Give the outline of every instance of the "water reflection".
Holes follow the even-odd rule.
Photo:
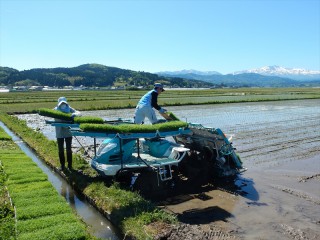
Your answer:
[[[75,199],[74,192],[72,191],[70,191],[70,187],[65,184],[63,184],[61,185],[61,189],[60,193],[67,201],[71,206],[75,207]]]

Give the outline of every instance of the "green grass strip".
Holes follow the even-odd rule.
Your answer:
[[[170,131],[176,131],[180,128],[184,128],[188,126],[189,125],[185,122],[179,121],[172,121],[168,122],[151,125],[147,124],[143,125],[133,124],[122,124],[118,125],[106,124],[80,124],[80,128],[84,131],[96,132],[117,133],[154,133],[157,131],[163,132]]]
[[[38,228],[38,229],[34,231],[30,231],[27,233],[22,233],[18,236],[18,240],[35,240],[54,239],[60,239],[58,240],[66,239],[70,240],[72,239],[76,239],[81,240],[86,238],[83,234],[83,230],[80,225],[76,222],[64,224],[62,221],[60,224],[57,224],[49,227],[43,228]]]
[[[14,211],[13,207],[10,202],[10,197],[9,199],[8,191],[5,185],[6,179],[7,181],[7,176],[4,170],[1,160],[0,161],[0,239],[14,239],[15,233],[15,226]]]
[[[0,157],[0,239],[14,239],[16,235],[15,230],[15,217],[13,205],[11,205],[11,203],[8,190],[6,186],[6,182],[8,178],[8,176],[4,170],[4,169],[2,161],[3,161]],[[10,137],[0,126],[0,149],[4,149],[6,145],[7,146],[9,142],[12,142]]]
[[[56,194],[52,195],[53,196],[40,197],[40,198],[36,195],[29,195],[29,197],[24,196],[24,198],[20,197],[16,197],[18,195],[14,194],[12,196],[16,198],[15,199],[14,203],[19,205],[28,207],[30,205],[30,201],[32,201],[33,205],[38,205],[38,206],[42,205],[46,205],[55,204],[55,203],[60,201],[61,196]]]
[[[13,139],[1,128],[0,129],[0,141],[2,141],[3,140],[4,141]]]
[[[46,175],[37,165],[33,163],[32,159],[22,155],[20,150],[16,144],[12,145],[13,141],[6,141],[7,144],[3,144],[0,150],[0,160],[2,164],[0,170],[0,191],[3,185],[6,185],[10,194],[13,203],[16,208],[16,217],[17,221],[15,233],[14,228],[14,221],[11,220],[11,225],[6,225],[4,219],[10,219],[0,213],[0,223],[1,221],[0,233],[1,239],[96,239],[88,234],[85,224],[75,215],[63,197],[60,196],[48,180]],[[8,153],[5,147],[12,149],[17,154]],[[0,202],[4,199],[0,193],[0,195]],[[10,212],[10,208],[6,208],[6,212]],[[1,212],[2,214],[2,203],[1,205]],[[5,176],[3,173],[5,170]]]
[[[58,147],[56,141],[49,140],[41,133],[28,128],[26,121],[21,121],[17,118],[6,114],[0,113],[0,120],[5,123],[8,128],[15,132],[19,136],[26,142],[27,142],[29,146],[39,154],[41,158],[45,159],[48,164],[55,166],[59,166]],[[9,156],[13,156],[17,153],[13,146],[8,145],[3,149],[7,152],[2,153],[12,154]],[[23,154],[20,150],[20,154],[24,155]],[[15,146],[14,142],[11,144]],[[0,144],[1,146],[1,141]]]
[[[9,184],[11,183],[10,179],[8,179],[7,186],[10,187],[10,185],[14,185],[11,191],[10,192],[11,195],[13,195],[18,192],[34,191],[35,190],[37,191],[43,188],[48,188],[52,187],[51,183],[47,181],[43,181],[36,184],[13,184]]]
[[[37,218],[22,220],[17,223],[20,233],[27,233],[35,231],[37,231],[40,229],[48,228],[57,225],[66,224],[66,225],[77,221],[77,218],[73,215],[71,215],[67,213],[64,213],[55,215],[50,216],[46,216]]]
[[[47,203],[39,204],[40,202],[39,201],[35,201],[35,203],[19,204],[19,201],[13,203],[17,206],[17,214],[18,220],[32,219],[44,216],[61,214],[63,213],[67,213],[72,214],[71,208],[70,207],[66,202],[62,202],[61,200],[65,200],[60,198],[60,201],[51,203]],[[12,196],[12,197],[14,201],[14,196]]]
[[[40,177],[36,175],[31,176],[33,177],[24,178],[20,178],[15,180],[13,179],[10,180],[10,184],[18,184],[33,183],[42,181],[46,181],[48,180],[46,176],[42,176]]]
[[[36,191],[32,191],[24,192],[25,191],[15,192],[14,194],[16,198],[22,198],[22,197],[27,199],[31,199],[39,196],[44,197],[48,197],[52,195],[56,194],[56,190],[53,188],[41,188]]]
[[[10,159],[14,160],[12,159],[20,160],[21,164],[26,165],[36,165],[36,163],[32,162],[22,162],[23,159],[29,159],[29,157],[27,157],[24,153],[20,152],[13,152],[9,150],[9,151],[5,149],[0,152],[4,155],[1,157],[4,159]]]

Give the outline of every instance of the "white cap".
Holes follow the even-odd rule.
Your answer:
[[[64,97],[60,97],[58,100],[58,106],[59,106],[63,103],[68,104],[67,101],[68,100]]]

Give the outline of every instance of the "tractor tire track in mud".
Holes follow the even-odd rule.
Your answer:
[[[283,121],[279,115],[279,121],[267,122],[250,126],[247,131],[239,132],[235,139],[236,146],[245,166],[250,169],[245,175],[253,178],[255,182],[259,187],[260,199],[269,199],[266,204],[270,206],[273,204],[276,211],[274,214],[268,213],[262,211],[257,212],[273,218],[274,224],[271,219],[268,224],[272,224],[274,232],[270,230],[269,234],[261,232],[258,238],[273,239],[320,239],[320,206],[320,189],[319,185],[320,173],[320,116],[319,111],[315,112],[311,111],[306,114],[298,114],[290,116],[290,119]],[[253,235],[247,234],[248,239],[254,239]],[[249,214],[254,219],[264,221]],[[270,207],[268,211],[273,211]]]
[[[308,176],[304,176],[299,179],[299,182],[307,182],[307,181],[312,179],[316,179],[320,181],[320,174],[314,174],[316,175]]]
[[[253,131],[244,132],[237,135],[235,140],[238,154],[244,159],[251,164],[257,165],[270,162],[277,162],[277,164],[281,164],[283,162],[294,159],[302,159],[319,155],[320,151],[320,131],[318,130],[320,123],[319,116],[310,117],[306,119],[302,115],[299,118],[293,119],[288,125],[287,122],[275,123],[275,126],[270,127],[266,125],[266,128]]]
[[[297,197],[304,199],[317,205],[320,205],[320,199],[315,199],[312,197],[306,194],[293,189],[291,189],[279,186],[273,186],[274,189],[277,189],[281,191]]]
[[[208,239],[213,240],[239,240],[241,239],[237,237],[230,234],[226,232],[220,231],[222,230],[218,228],[213,226],[202,227],[204,226],[198,225],[180,224],[172,228],[168,231],[161,234],[155,239],[160,240],[160,239],[175,240],[182,240],[180,239],[189,240],[204,240]]]
[[[281,224],[275,227],[275,229],[277,229],[282,232],[283,236],[287,238],[297,240],[317,240],[318,238],[317,236],[312,233],[308,233],[304,231],[301,229],[290,226],[286,224]]]

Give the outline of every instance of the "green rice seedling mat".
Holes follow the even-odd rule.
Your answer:
[[[16,230],[6,234],[5,239],[62,239],[94,239],[89,234],[84,223],[73,212],[69,205],[61,195],[57,192],[49,181],[47,175],[33,162],[31,158],[27,157],[12,140],[8,139],[4,144],[2,140],[0,152],[0,166],[5,172],[5,179],[4,183],[7,188],[16,210],[16,222],[11,223],[16,226]],[[1,226],[0,229],[2,231],[2,222],[0,217]]]
[[[58,119],[65,121],[76,123],[99,123],[103,123],[104,121],[102,118],[89,116],[77,116],[73,118],[71,116],[73,115],[70,113],[65,113],[52,109],[42,108],[38,110],[39,115],[40,115],[53,118]]]
[[[117,133],[154,133],[158,131],[161,132],[176,131],[180,129],[181,128],[186,128],[188,125],[188,123],[180,121],[172,121],[168,122],[151,125],[147,124],[140,125],[136,124],[121,124],[117,125],[107,124],[80,124],[80,129],[84,131],[93,132]]]

